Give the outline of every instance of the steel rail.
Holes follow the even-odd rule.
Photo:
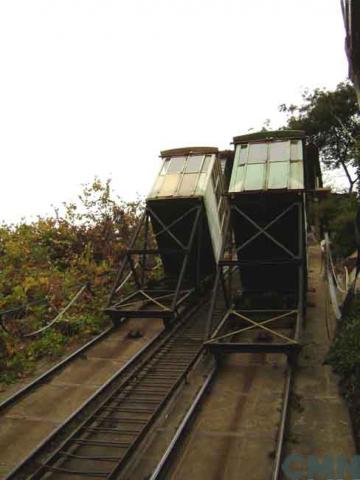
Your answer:
[[[172,384],[168,391],[158,405],[132,445],[112,471],[106,478],[114,480],[118,478],[118,474],[126,468],[134,453],[159,416],[181,384],[186,379],[187,375],[200,357],[204,349],[203,345],[201,344],[198,348],[196,353],[191,354],[192,358],[182,372],[177,375],[176,379],[171,382]],[[202,343],[201,340],[198,344]]]
[[[272,480],[279,480],[281,477],[281,465],[282,463],[285,438],[287,428],[289,413],[289,407],[291,391],[293,372],[293,367],[290,365],[288,365],[286,373],[285,384],[282,408],[281,415],[281,419],[277,439],[275,453],[274,464],[272,474]]]
[[[60,445],[60,449],[70,440],[73,434],[83,427],[103,405],[109,401],[117,391],[122,391],[150,360],[154,358],[157,354],[171,339],[175,337],[178,331],[191,317],[200,307],[204,305],[204,302],[200,302],[184,313],[184,318],[170,330],[164,330],[160,332],[146,345],[132,357],[103,385],[96,391],[74,412],[34,449],[22,462],[11,471],[6,478],[8,480],[18,480],[28,478],[40,478],[42,467],[36,468],[37,462],[35,461],[41,457],[45,457],[45,462],[51,462],[56,455],[59,449],[50,449],[54,452],[49,456],[49,447],[55,444]],[[87,412],[92,406],[93,406],[93,412]],[[114,387],[120,378],[120,384]],[[65,433],[71,429],[70,435]],[[120,377],[125,377],[122,381]]]
[[[211,383],[217,371],[215,366],[203,384],[184,417],[175,434],[161,459],[148,480],[166,480],[168,478],[168,473],[171,467],[179,449],[199,407],[204,398]],[[276,443],[275,456],[273,466],[271,480],[280,480],[281,476],[281,466],[284,450],[283,452],[288,421],[290,398],[293,372],[291,366],[289,365],[286,372],[281,417]]]
[[[189,427],[195,416],[196,412],[205,396],[211,382],[212,382],[216,372],[216,367],[214,367],[207,377],[196,396],[175,433],[175,434],[159,463],[148,480],[167,480],[167,474],[171,466],[171,464],[184,438]]]
[[[90,340],[85,344],[42,374],[7,398],[0,403],[0,414],[6,409],[15,404],[28,394],[48,381],[56,374],[94,345],[106,337],[116,329],[116,327],[112,325],[95,337]]]
[[[126,371],[132,367],[134,362],[135,362],[156,344],[160,337],[164,335],[165,331],[161,331],[147,344],[137,352],[116,372],[82,404],[39,444],[34,448],[32,452],[5,477],[5,480],[17,480],[21,478],[29,478],[25,471],[36,456],[43,454],[50,442],[56,442],[57,439],[70,424],[79,417],[90,404],[102,393],[107,389],[122,375],[126,374]]]

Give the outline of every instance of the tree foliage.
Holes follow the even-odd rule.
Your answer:
[[[352,254],[357,248],[354,225],[358,206],[358,202],[355,194],[348,194],[332,194],[321,200],[321,202],[311,206],[310,212],[310,221],[314,210],[317,214],[323,229],[329,233],[332,244],[332,252],[336,259],[340,260]]]
[[[287,113],[287,128],[304,130],[309,137],[319,148],[322,162],[326,168],[331,169],[343,168],[349,183],[350,193],[356,183],[359,189],[360,169],[360,114],[355,90],[350,83],[340,83],[334,91],[318,88],[311,92],[307,90],[303,93],[303,103],[299,105],[280,105],[280,111]],[[356,168],[353,174],[350,167]]]
[[[328,353],[326,359],[325,363],[330,364],[339,377],[341,390],[348,404],[353,423],[356,444],[359,449],[360,445],[360,296],[356,295],[351,305],[350,311],[344,316],[338,326],[337,333]]]
[[[85,185],[77,203],[64,203],[62,214],[56,209],[54,217],[39,218],[31,223],[22,222],[15,225],[1,224],[0,229],[0,318],[5,329],[0,327],[0,381],[11,381],[31,369],[38,358],[60,354],[65,344],[75,337],[84,337],[98,332],[106,321],[102,313],[117,267],[143,208],[141,202],[126,203],[112,194],[110,181],[102,182],[96,178],[91,184]],[[62,321],[39,337],[27,339],[23,336],[45,325],[59,313],[85,282],[91,282],[91,289],[85,290],[78,302],[73,305]]]

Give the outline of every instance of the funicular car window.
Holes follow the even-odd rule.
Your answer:
[[[290,159],[290,141],[276,141],[269,144],[269,161],[272,162],[282,162],[289,161]]]
[[[201,169],[203,159],[203,155],[194,155],[188,157],[185,169],[185,173],[199,173]]]
[[[185,174],[183,175],[181,184],[179,189],[178,192],[180,195],[192,195],[195,191],[197,186],[199,175],[196,173],[188,173],[190,174]]]
[[[208,173],[211,163],[214,158],[212,154],[192,154],[187,155],[182,155],[171,157],[167,157],[163,159],[163,164],[158,178],[162,177],[163,181],[159,183],[158,189],[161,190],[161,195],[175,195],[186,196],[193,195],[197,192],[205,191]],[[222,188],[219,183],[220,171],[220,164],[216,163],[210,174],[213,177],[214,191],[217,197],[219,197],[217,190]],[[168,177],[174,177],[169,180]]]
[[[249,145],[247,144],[243,144],[239,146],[238,146],[236,151],[237,155],[237,164],[239,164],[239,165],[247,163],[248,159],[249,149]]]
[[[302,161],[303,156],[302,147],[302,142],[299,140],[291,140],[291,161]]]
[[[168,168],[170,164],[170,160],[172,159],[168,158],[165,158],[164,160],[160,174],[161,175],[166,175]]]
[[[268,153],[268,144],[266,143],[253,143],[255,144],[250,144],[249,148],[250,148],[248,156],[248,163],[264,163],[267,161]]]
[[[182,172],[183,170],[186,158],[185,156],[180,156],[178,157],[172,157],[171,160],[170,164],[167,170],[167,174],[178,173]]]

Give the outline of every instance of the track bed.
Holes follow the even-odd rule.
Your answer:
[[[21,399],[17,400],[9,407],[1,411],[0,421],[1,425],[0,434],[0,478],[4,478],[8,472],[24,459],[34,448],[52,432],[85,401],[92,395],[131,357],[154,338],[163,329],[161,320],[135,319],[126,323],[92,346],[83,354],[75,358],[60,371],[24,395]],[[128,332],[133,329],[140,329],[144,335],[140,338],[134,339],[128,338]]]
[[[271,479],[274,466],[274,461],[282,412],[287,365],[285,356],[277,354],[239,354],[226,357],[218,368],[211,386],[200,405],[194,420],[190,425],[188,432],[177,451],[166,476],[160,475],[156,478],[176,480],[190,479],[195,480],[248,480]],[[142,474],[139,469],[133,478],[140,479]],[[146,462],[142,463],[142,473],[146,474]],[[174,410],[181,407],[174,406]],[[152,450],[151,445],[148,450]]]
[[[208,305],[194,307],[174,328],[162,334],[149,351],[132,364],[130,374],[115,379],[111,384],[101,391],[72,424],[65,425],[39,449],[27,458],[26,462],[8,477],[13,479],[32,478],[69,479],[74,478],[118,478],[118,474],[122,473],[135,452],[139,448],[162,411],[178,387],[186,378],[187,373],[202,351],[206,316]]]

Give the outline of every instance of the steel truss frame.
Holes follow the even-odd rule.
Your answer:
[[[122,261],[105,310],[114,320],[126,317],[137,318],[162,318],[166,324],[179,316],[179,308],[194,292],[199,287],[201,278],[200,255],[202,238],[201,233],[204,210],[203,204],[200,202],[166,225],[151,207],[148,203]],[[161,265],[161,258],[164,254],[168,255],[181,256],[181,266],[177,277],[171,282],[165,277],[159,280],[158,285],[165,285],[161,288],[149,285],[149,275],[154,269],[150,264],[150,257],[157,260],[157,267]],[[193,249],[197,237],[196,277],[191,285],[186,281],[185,276],[189,261],[190,254]],[[189,217],[192,217],[190,232],[186,245],[172,232],[172,228],[185,220],[189,223]],[[161,235],[167,235],[171,240],[174,248],[165,249],[153,248],[154,239],[158,239]],[[157,233],[151,230],[151,219],[155,220],[161,228]],[[126,288],[131,287],[132,292],[125,296],[120,293]],[[142,244],[141,248],[136,248],[140,240]]]
[[[286,205],[280,213],[263,227],[242,210],[238,202],[233,199],[229,207],[231,213],[225,226],[225,233],[223,238],[227,239],[223,245],[215,281],[212,300],[209,312],[206,338],[205,343],[209,350],[216,354],[223,353],[252,352],[284,353],[290,358],[296,357],[300,349],[300,341],[304,310],[305,276],[306,263],[304,247],[304,197],[297,197],[290,205]],[[237,306],[233,285],[234,273],[243,266],[249,267],[262,265],[281,265],[286,263],[293,264],[297,278],[297,306],[293,308],[278,310],[270,308],[264,309],[244,309]],[[238,260],[237,253],[250,244],[262,234],[271,242],[275,243],[287,255],[282,259]],[[295,209],[298,213],[298,237],[297,252],[292,251],[269,232],[270,227],[281,220],[288,213]],[[231,222],[231,215],[239,215],[254,226],[257,231],[240,245],[234,246]],[[221,288],[227,309],[215,326],[216,314],[216,301]],[[258,332],[257,338],[247,338],[250,334]],[[233,323],[237,323],[239,328],[234,328]]]

